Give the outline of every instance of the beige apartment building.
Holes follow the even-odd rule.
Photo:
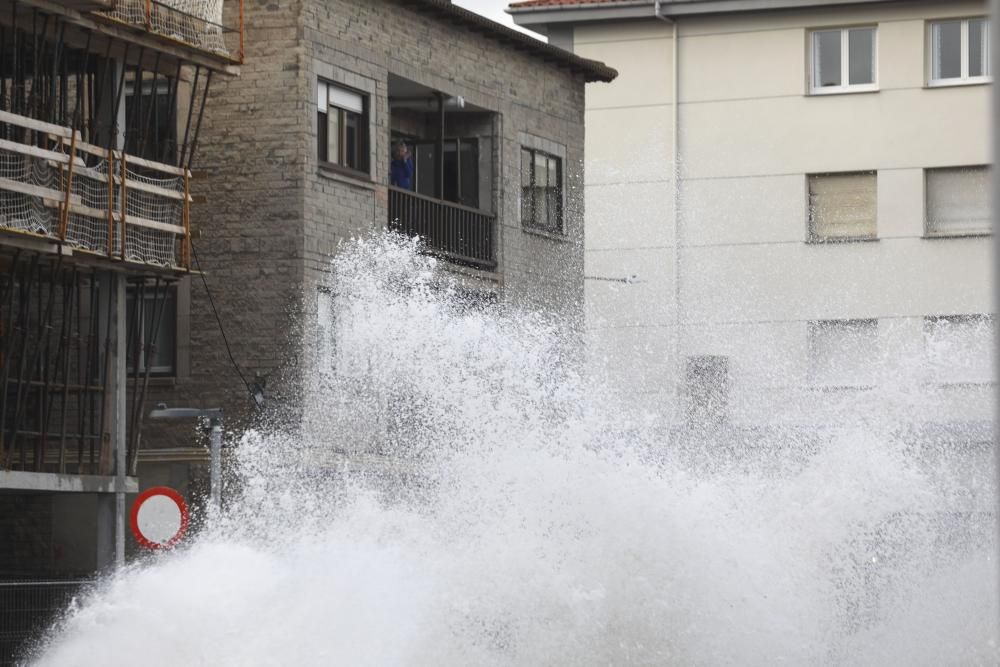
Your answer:
[[[983,1],[791,0],[531,0],[510,5],[516,23],[548,36],[551,43],[617,67],[620,75],[612,85],[588,88],[586,104],[586,302],[591,351],[618,371],[619,389],[641,412],[734,425],[815,424],[834,405],[893,412],[917,427],[959,434],[964,441],[988,439],[994,378],[992,358],[991,229],[987,180],[990,157],[990,24]]]

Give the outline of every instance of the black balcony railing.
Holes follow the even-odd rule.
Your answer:
[[[453,262],[491,271],[497,266],[494,253],[494,230],[495,216],[476,209],[418,194],[405,189],[389,187],[389,228],[424,239],[428,249]]]

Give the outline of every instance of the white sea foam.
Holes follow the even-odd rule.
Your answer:
[[[579,372],[575,340],[568,341],[558,322],[535,314],[471,304],[411,242],[385,236],[352,243],[335,261],[329,301],[321,305],[310,339],[310,373],[301,425],[246,433],[231,462],[232,481],[227,513],[192,544],[129,567],[72,608],[36,659],[38,665],[592,665],[972,665],[997,663],[996,568],[991,514],[966,507],[968,479],[929,473],[926,456],[890,422],[769,436],[767,455],[734,441],[718,459],[664,431],[626,422],[612,399]],[[953,460],[938,448],[935,468]]]

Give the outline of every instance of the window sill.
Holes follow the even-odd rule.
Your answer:
[[[815,246],[830,245],[837,245],[861,243],[867,243],[876,242],[880,240],[876,235],[872,237],[855,237],[833,238],[811,238],[807,239],[806,244]]]
[[[522,224],[521,228],[523,232],[559,242],[569,242],[570,240],[566,234],[562,232],[554,232]]]
[[[838,384],[825,385],[819,384],[811,384],[808,388],[812,391],[820,393],[846,393],[870,391],[875,389],[877,385],[871,384],[860,384],[856,385]]]
[[[177,376],[150,376],[148,383],[150,387],[171,388],[176,388]],[[135,378],[130,376],[127,380],[127,384],[131,386],[137,383],[143,383],[143,377]]]
[[[846,86],[811,89],[807,93],[806,97],[817,97],[872,93],[877,93],[881,91],[878,85],[861,85],[857,86]]]
[[[323,162],[319,162],[317,168],[317,172],[320,176],[336,181],[366,188],[372,190],[376,189],[378,184],[372,180],[369,174],[348,169],[332,163]]]
[[[947,380],[943,381],[929,380],[922,382],[921,386],[926,389],[957,390],[969,389],[986,390],[994,388],[997,385],[995,380],[980,379],[982,380]]]
[[[993,81],[992,77],[976,77],[978,78],[960,79],[948,79],[933,81],[928,81],[924,87],[927,89],[948,88],[972,86],[979,86],[991,84]]]
[[[925,233],[922,238],[929,240],[946,239],[979,238],[987,238],[992,236],[992,231],[970,231],[966,232],[940,233]]]

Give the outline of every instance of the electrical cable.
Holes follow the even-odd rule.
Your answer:
[[[199,259],[192,239],[191,244],[191,248],[197,270],[201,277],[204,288],[218,325],[230,361],[234,369],[239,376],[256,405],[260,406],[263,398],[258,395],[262,393],[262,388],[256,383],[252,386],[247,380],[234,358],[220,315],[217,309],[204,272],[201,267]]]

